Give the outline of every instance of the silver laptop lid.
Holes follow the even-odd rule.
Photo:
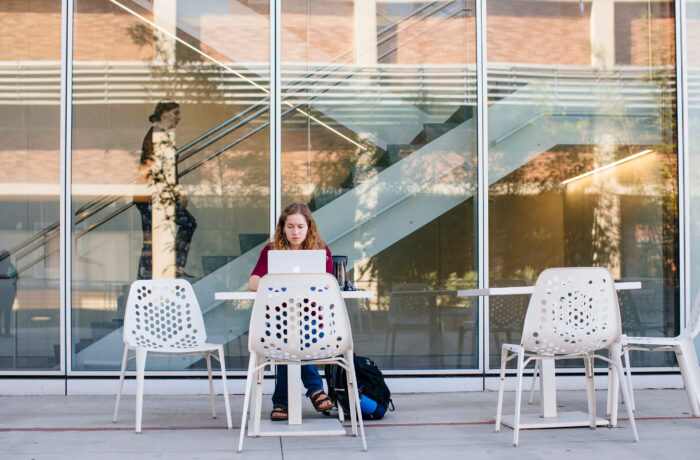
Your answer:
[[[326,273],[326,250],[270,250],[268,253],[268,273]]]

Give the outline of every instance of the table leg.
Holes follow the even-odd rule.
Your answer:
[[[306,418],[302,424],[302,413],[301,406],[303,398],[302,396],[301,365],[287,365],[288,391],[288,423],[285,424],[269,420],[262,420],[260,430],[256,436],[297,436],[320,435],[346,435],[346,431],[337,418],[320,416]]]
[[[540,413],[543,418],[557,417],[556,391],[555,370],[555,360],[552,358],[545,358],[541,360],[540,379]]]
[[[288,425],[299,425],[302,423],[301,402],[301,365],[293,365],[289,364],[287,371],[288,399]]]
[[[552,358],[541,358],[540,377],[540,414],[521,414],[519,427],[523,429],[555,428],[592,426],[590,414],[578,411],[567,411],[557,412],[557,406],[555,372],[555,360]],[[514,416],[503,416],[502,423],[508,426],[514,427]],[[595,425],[599,426],[608,425],[607,419],[595,417]]]

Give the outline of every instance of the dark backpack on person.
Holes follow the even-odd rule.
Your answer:
[[[361,407],[364,419],[377,420],[383,418],[387,409],[393,411],[394,407],[390,391],[385,382],[382,372],[371,359],[354,355],[354,365],[361,401]],[[335,364],[324,366],[325,377],[328,388],[328,395],[336,405],[342,407],[344,412],[349,413],[349,404],[347,388],[346,371],[341,367]]]

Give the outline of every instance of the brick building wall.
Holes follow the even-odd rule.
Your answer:
[[[153,56],[152,46],[141,46],[130,37],[129,30],[137,26],[142,26],[151,31],[151,27],[145,24],[139,19],[105,0],[79,0],[75,2],[76,10],[74,17],[74,60],[89,61],[152,60]],[[154,17],[150,12],[134,5],[128,5],[151,21]]]
[[[577,2],[488,0],[488,61],[530,64],[590,65],[590,2],[581,15]],[[355,44],[352,2],[313,2],[308,17],[306,0],[291,0],[283,4],[283,60],[306,62],[326,61],[352,48]],[[76,0],[74,58],[81,61],[152,61],[153,51],[151,45],[141,46],[128,33],[136,26],[144,26],[142,22],[105,0]],[[639,3],[619,3],[615,10],[615,43],[617,64],[638,66],[652,65],[672,65],[675,59],[673,2]],[[0,40],[1,60],[60,60],[61,8],[57,0],[5,0],[0,3],[0,24],[4,28]],[[399,34],[392,46],[401,45],[385,62],[414,65],[427,64],[475,64],[475,18],[466,15],[450,19],[434,18],[421,21]],[[6,167],[0,181],[55,181],[58,176],[58,119],[56,106],[52,121],[41,128],[31,114],[18,116],[14,123],[3,122],[4,140],[0,159]],[[198,38],[204,51],[223,61],[268,62],[268,20],[266,7],[251,3],[248,16],[220,15],[202,15],[199,22]],[[119,140],[115,146],[109,136],[122,121],[105,118],[97,129],[77,123],[74,135],[74,179],[93,180],[100,168],[108,167],[116,180],[129,177],[135,169],[134,151],[138,149],[145,127],[137,129],[128,147]],[[318,134],[313,132],[311,145],[306,145],[307,137],[286,139],[290,161],[305,163],[309,147],[322,156],[321,140],[313,141]],[[688,29],[689,43],[700,42],[699,28],[691,18]],[[345,145],[337,147],[344,163],[352,153],[352,148]],[[139,13],[151,19],[153,14],[140,8]],[[355,53],[346,56],[352,62]],[[691,59],[698,54],[690,52]]]
[[[523,63],[532,64],[590,65],[590,6],[587,5],[583,16],[581,15],[578,2],[560,2],[536,1],[490,0],[487,4],[487,41],[489,62]]]
[[[672,2],[641,3],[620,3],[615,5],[615,24],[616,64],[621,65],[646,66],[651,65],[673,65],[675,61],[675,29],[674,6]],[[688,27],[688,32],[693,31],[692,27]]]
[[[4,61],[33,60],[59,60],[61,56],[61,2],[53,0],[3,0],[0,4],[0,31],[0,60]]]
[[[3,0],[0,4],[0,26],[4,32],[0,35],[0,61],[26,61],[59,60],[61,56],[61,2],[56,0]],[[147,47],[140,47],[129,38],[128,29],[142,22],[105,0],[79,0],[75,2],[76,12],[74,16],[74,59],[87,61],[130,60],[150,59],[153,51]],[[149,12],[142,10],[138,12],[149,18],[153,17]]]
[[[581,15],[577,2],[490,0],[488,4],[487,31],[489,61],[537,64],[590,65],[590,3]],[[283,60],[324,62],[355,46],[352,2],[313,2],[308,13],[306,0],[291,0],[283,5]],[[74,59],[84,61],[153,60],[153,49],[136,42],[131,33],[137,25],[152,34],[151,27],[105,0],[80,0],[75,3]],[[615,8],[615,43],[616,63],[623,65],[647,65],[651,54],[653,65],[667,65],[675,60],[673,2],[639,3],[618,3]],[[0,38],[3,60],[60,60],[61,3],[54,0],[5,0],[0,5],[0,23],[4,32]],[[462,64],[475,62],[475,18],[459,17],[446,20],[440,16],[423,20],[401,32],[391,43],[401,47],[383,62],[406,64]],[[268,17],[259,4],[248,6],[251,13],[244,16],[203,14],[199,22],[199,37],[203,51],[223,61],[266,62],[268,58]],[[153,19],[150,12],[133,5],[146,18]],[[354,53],[347,56],[352,60]]]

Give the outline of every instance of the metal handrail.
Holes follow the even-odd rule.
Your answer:
[[[214,128],[206,132],[179,149],[175,153],[178,164],[227,135],[246,124],[253,119],[269,110],[269,96],[266,96],[260,101],[235,115]],[[432,15],[455,3],[457,0],[450,2],[432,2],[421,7],[379,31],[377,37],[390,30],[394,29],[396,25],[414,17],[428,8],[437,5],[439,7],[427,14]],[[201,142],[209,136],[213,134],[236,121],[258,107],[262,107],[262,110],[258,110],[254,116],[246,118],[243,122],[237,123],[232,127],[227,129],[217,136],[203,144],[196,150],[183,154],[188,149]],[[76,215],[81,213],[86,209],[102,201],[107,203],[97,208],[96,213],[117,200],[99,198],[91,202],[86,204],[76,211]],[[292,85],[303,83],[307,77],[317,74],[321,67],[318,67],[295,81]],[[355,48],[353,47],[340,54],[331,60],[330,64],[326,64],[322,67],[329,68],[335,61],[344,55],[349,53]],[[384,39],[385,40],[398,34],[399,29],[396,29],[392,35]],[[210,158],[218,156],[225,149],[220,151]],[[302,104],[291,107],[295,110],[299,108]],[[418,20],[425,19],[427,15],[419,18]],[[354,74],[345,75],[344,79]],[[392,49],[394,50],[398,49],[399,45]],[[93,213],[84,217],[86,218],[95,213]],[[78,222],[85,220],[82,217]],[[201,166],[202,162],[196,164]],[[461,9],[457,11],[462,11],[465,9]],[[191,171],[190,167],[187,172]],[[322,92],[329,91],[327,89]],[[289,110],[284,113],[289,113]]]
[[[178,163],[183,161],[195,154],[261,115],[269,110],[269,96],[266,96],[264,99],[246,109],[195,139],[176,151],[175,155]],[[397,21],[392,25],[386,27],[377,34],[380,35],[396,26],[395,25],[415,16],[419,13],[425,10],[429,6],[439,5],[439,7],[433,11],[429,12],[430,15],[434,14],[455,3],[457,0],[445,3],[441,2],[433,2],[418,9]],[[251,116],[229,128],[213,138],[199,146],[199,148],[190,152],[183,154],[187,149],[197,144],[210,135],[224,128],[245,115],[254,109],[259,107],[263,107]],[[349,72],[342,79],[322,91],[324,93],[356,74],[355,72]],[[221,149],[214,154],[207,157],[206,161],[212,159],[238,142],[234,141],[228,148]],[[306,103],[299,103],[283,113],[283,116],[300,107]],[[332,59],[331,64],[325,65],[326,68],[331,67],[333,62],[343,55],[355,48],[352,48]],[[320,67],[312,71],[307,73],[304,77],[316,75]],[[451,17],[460,12],[467,10],[469,8],[461,8],[447,17]],[[305,82],[304,78],[299,78],[291,85],[294,85]],[[189,172],[194,168],[188,168],[185,172],[181,173],[180,177]],[[269,120],[259,128],[258,131],[269,124]],[[439,25],[439,23],[423,31],[423,33]],[[107,205],[100,207],[97,211],[102,209],[115,201],[110,201]],[[394,51],[405,43],[395,46],[392,50]],[[285,94],[285,100],[291,97]],[[198,162],[197,166],[203,164],[203,162]],[[419,18],[423,20],[426,16]],[[83,205],[84,208],[89,205]]]
[[[661,80],[664,84],[664,88],[650,88],[648,83],[632,84],[640,81],[640,76],[646,72],[647,68],[629,68],[624,71],[620,70],[606,72],[595,81],[591,82],[591,69],[587,67],[557,67],[557,86],[548,90],[559,97],[565,96],[567,101],[576,101],[580,104],[593,94],[590,89],[605,84],[606,80],[612,83],[625,82],[625,88],[622,92],[629,95],[640,93],[633,107],[642,108],[653,107],[652,101],[646,102],[646,99],[655,97],[660,93],[674,90],[675,80],[671,78]],[[493,65],[489,72],[489,100],[504,98],[503,90],[507,91],[515,88],[521,91],[514,98],[513,103],[526,104],[537,97],[538,91],[525,87],[530,83],[541,82],[543,78],[551,78],[552,72],[551,66],[521,66],[504,64],[500,66]],[[258,111],[256,117],[270,109],[267,105],[260,107],[269,99],[265,99],[257,104],[247,108],[230,119],[209,130],[177,150],[183,161],[235,129],[226,130],[224,134],[202,143],[206,139],[220,131],[256,109],[263,109]],[[119,200],[122,196],[106,196],[82,206],[76,212],[79,223],[94,214],[82,215],[86,209],[99,205],[98,211]],[[58,223],[54,223],[11,249],[9,253],[14,254],[58,228]],[[450,71],[447,66],[437,66],[442,72],[435,75],[460,73]],[[320,95],[345,80],[339,77],[331,86],[324,87]],[[313,99],[312,95],[291,108],[296,108]],[[410,72],[406,74],[411,77],[422,74]],[[222,151],[220,150],[207,158],[213,158]],[[199,148],[183,153],[201,143]],[[248,122],[235,125],[237,129]]]

